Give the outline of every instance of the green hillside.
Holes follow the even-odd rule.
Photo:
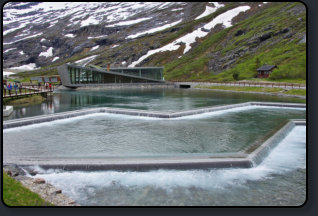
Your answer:
[[[239,80],[255,78],[256,74],[256,69],[263,64],[271,64],[279,66],[271,75],[268,79],[273,80],[306,80],[306,43],[299,43],[301,36],[305,34],[306,30],[306,16],[304,12],[296,16],[291,16],[289,11],[296,7],[302,6],[301,3],[281,3],[279,4],[274,4],[263,11],[259,12],[229,28],[212,35],[207,36],[204,41],[187,55],[179,59],[173,61],[165,65],[165,78],[168,80],[196,80],[207,81],[211,80],[220,81],[224,81],[233,80],[233,72],[239,72]],[[237,59],[233,67],[216,74],[208,69],[209,55],[212,53],[219,53],[218,57],[225,56],[234,51],[239,51],[244,49],[248,49],[248,51]],[[251,42],[255,36],[261,36],[270,32],[273,36],[260,44],[255,51],[250,51]],[[279,32],[289,27],[294,35],[284,38]],[[245,34],[238,36],[234,35],[240,30],[244,30]],[[265,31],[267,26],[272,26],[269,30]],[[275,32],[278,35],[274,36]]]

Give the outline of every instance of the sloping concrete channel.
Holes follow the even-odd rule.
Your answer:
[[[19,158],[12,160],[4,160],[2,164],[15,164],[21,166],[28,166],[37,165],[46,168],[55,168],[67,170],[135,170],[140,171],[156,169],[175,169],[220,168],[249,168],[260,164],[263,160],[270,152],[295,126],[300,125],[306,126],[306,120],[290,120],[288,123],[281,127],[278,131],[263,142],[245,151],[245,153],[229,154],[226,153],[208,156],[181,156],[171,157],[123,158],[88,158],[74,159],[68,158],[64,159],[38,159],[34,160]],[[306,108],[306,104],[290,103],[254,102],[247,102],[238,104],[224,105],[179,112],[168,113],[127,109],[103,107],[99,108],[94,108],[53,114],[6,121],[3,122],[3,130],[7,129],[57,120],[97,113],[106,113],[139,116],[158,118],[171,119],[180,117],[231,109],[240,107],[251,106],[283,107],[288,108]]]

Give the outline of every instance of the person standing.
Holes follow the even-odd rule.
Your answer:
[[[49,88],[50,92],[52,89],[52,85],[53,84],[49,83]]]
[[[8,86],[7,86],[9,93],[10,97],[11,95],[12,86],[10,82]]]
[[[17,96],[18,84],[17,83],[14,84],[15,93]]]
[[[5,81],[3,84],[3,89],[4,97],[6,95],[6,91],[7,87]]]
[[[19,92],[21,95],[22,87],[22,83],[19,83]]]

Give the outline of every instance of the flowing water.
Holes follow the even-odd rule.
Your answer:
[[[241,169],[215,169],[182,171],[174,170],[160,170],[141,172],[99,171],[90,172],[76,171],[48,170],[43,170],[40,168],[35,168],[41,173],[34,176],[43,178],[60,188],[68,195],[74,199],[80,204],[93,206],[100,205],[171,205],[175,206],[182,205],[232,206],[298,206],[303,204],[306,199],[306,126],[296,126],[289,134],[271,153],[259,166],[253,168]]]

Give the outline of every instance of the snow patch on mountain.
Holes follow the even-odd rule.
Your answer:
[[[52,61],[53,62],[59,59],[59,57],[54,57]]]
[[[68,34],[64,35],[65,37],[74,38],[76,36],[73,34]]]
[[[130,36],[126,37],[126,39],[131,39],[136,38],[142,35],[154,33],[165,29],[169,28],[178,24],[183,21],[181,20],[183,19],[181,19],[177,21],[169,24],[151,29],[148,30],[143,32],[132,35],[128,35]]]
[[[204,12],[202,14],[195,18],[195,20],[197,20],[201,18],[209,15],[213,13],[219,8],[224,7],[224,4],[220,4],[216,2],[209,2],[214,4],[214,7],[206,6],[206,8]]]
[[[201,28],[199,28],[190,33],[189,33],[174,41],[160,48],[148,51],[145,55],[141,57],[136,61],[132,62],[129,66],[130,67],[134,67],[150,56],[156,53],[161,52],[168,51],[172,51],[176,50],[180,48],[180,43],[185,43],[186,46],[183,52],[184,55],[187,52],[191,49],[191,44],[195,42],[196,38],[200,38],[205,36],[209,33],[205,31],[204,30],[203,32]],[[211,22],[208,23],[202,28],[211,30],[210,29],[214,28],[217,24],[221,24],[226,28],[230,27],[232,24],[231,25],[231,20],[240,13],[246,11],[250,9],[250,6],[241,6],[227,11],[214,18]]]
[[[94,55],[77,61],[75,63],[84,67],[85,66],[90,62],[95,59],[98,55]]]
[[[124,21],[110,25],[105,26],[107,27],[110,27],[123,26],[136,24],[150,19],[152,18],[150,17],[146,18],[141,18],[136,20],[132,20]]]
[[[19,70],[24,71],[37,69],[36,66],[36,64],[35,63],[31,63],[29,64],[16,67],[14,67],[8,68],[11,70]]]
[[[99,48],[99,45],[93,47],[89,50],[91,51],[95,50]]]
[[[53,47],[50,47],[47,51],[43,52],[40,53],[39,56],[49,57],[53,56]]]

